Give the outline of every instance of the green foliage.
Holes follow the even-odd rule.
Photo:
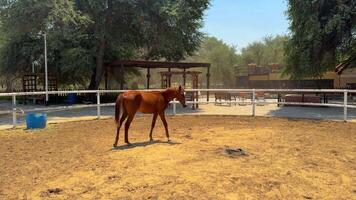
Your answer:
[[[266,48],[262,41],[257,41],[248,45],[247,47],[243,48],[241,52],[242,52],[243,65],[246,66],[251,63],[256,63],[257,65],[261,65],[262,63],[263,58],[263,54]]]
[[[46,1],[34,0],[9,0],[0,2],[0,20],[2,24],[1,33],[7,37],[5,44],[0,56],[1,72],[9,75],[20,74],[30,71],[31,61],[35,60],[39,63],[43,63],[43,39],[38,33],[46,33],[48,38],[48,61],[49,71],[59,76],[61,84],[88,84],[90,79],[90,89],[98,88],[103,72],[104,64],[116,59],[129,59],[133,58],[179,60],[193,53],[201,42],[202,34],[199,30],[202,25],[203,12],[208,6],[208,0],[119,0],[106,0],[102,1],[92,0],[50,0]]]
[[[352,0],[308,0],[304,1],[294,0],[289,0],[288,16],[290,21],[291,40],[286,44],[286,57],[287,65],[285,73],[296,79],[306,77],[320,78],[325,72],[334,68],[336,64],[356,54],[356,1]]]
[[[206,62],[211,63],[211,76],[212,86],[217,87],[223,85],[223,87],[234,87],[235,73],[234,69],[236,65],[242,68],[246,68],[248,64],[253,63],[260,65],[267,65],[273,63],[277,63],[284,66],[284,45],[288,39],[288,37],[278,35],[273,37],[271,36],[266,37],[261,41],[257,41],[250,44],[241,50],[241,54],[236,52],[236,48],[228,45],[214,37],[205,37],[199,49],[194,56],[189,57],[186,61],[199,62]]]
[[[70,48],[80,49],[83,34],[79,34],[89,22],[85,17],[76,12],[72,1],[66,0],[41,1],[33,0],[24,0],[20,1],[12,1],[2,2],[0,13],[0,19],[2,23],[1,32],[5,37],[4,45],[1,51],[0,69],[3,74],[14,77],[20,77],[22,74],[31,72],[31,68],[32,62],[40,63],[44,63],[43,53],[44,47],[43,33],[47,33],[48,59],[49,72],[58,76],[62,83],[66,84],[74,81],[74,84],[81,82],[85,74],[76,73],[78,69],[82,69],[89,66],[84,62],[77,66],[78,62],[71,62],[71,57],[66,54]],[[43,72],[43,64],[36,66],[38,72]],[[85,58],[87,54],[82,54],[86,51],[81,51],[81,55],[76,57]],[[62,63],[70,63],[70,66],[62,65]]]
[[[169,60],[175,60],[175,61],[183,59],[187,55],[192,55],[193,52],[197,50],[204,34],[198,31],[202,26],[203,13],[207,6],[209,1],[198,1],[192,0],[186,1],[166,0],[149,0],[147,1],[142,1],[139,6],[140,10],[143,29],[142,35],[144,46],[147,52],[144,56],[147,58],[154,59],[165,58]]]
[[[277,64],[281,66],[285,66],[285,56],[284,58],[285,50],[285,45],[289,38],[284,35],[279,35],[275,36],[269,36],[265,37],[262,41],[257,41],[250,44],[246,47],[241,50],[241,56],[242,60],[239,64],[239,69],[246,72],[248,64],[256,64],[260,66],[266,66],[272,64]]]
[[[234,66],[239,63],[240,56],[236,54],[236,49],[226,44],[222,41],[214,37],[205,37],[200,48],[195,55],[189,58],[188,61],[202,62],[206,62],[211,63],[211,84],[215,87],[219,87],[219,85],[223,85],[225,87],[232,87],[234,84]]]
[[[269,36],[265,37],[262,41],[257,41],[250,44],[246,47],[242,49],[241,53],[242,59],[242,66],[246,66],[251,63],[254,63],[258,65],[267,65],[273,63],[277,63],[281,65],[285,64],[284,63],[284,50],[285,52],[284,46],[287,41],[288,41],[288,36],[278,35],[276,36]]]

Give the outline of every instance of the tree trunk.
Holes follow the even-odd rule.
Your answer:
[[[5,83],[6,87],[6,91],[4,92],[13,92],[13,90],[12,79],[11,81],[12,77],[6,77]]]
[[[93,73],[91,77],[90,85],[89,86],[89,90],[97,90],[99,87],[104,70],[104,55],[106,44],[106,42],[104,36],[101,37],[99,48],[96,57],[96,67],[93,71]]]
[[[89,87],[89,90],[96,90],[99,88],[102,76],[103,76],[104,70],[104,57],[106,45],[105,33],[107,28],[111,28],[112,24],[112,6],[113,8],[112,0],[107,0],[107,2],[108,8],[106,9],[105,18],[105,22],[104,26],[100,28],[99,24],[96,25],[95,32],[100,34],[101,35],[100,42],[98,50],[96,57],[96,67],[93,71]]]

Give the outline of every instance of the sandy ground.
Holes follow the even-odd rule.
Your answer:
[[[257,117],[217,116],[184,116],[168,117],[173,143],[165,143],[164,128],[159,120],[154,133],[155,142],[148,142],[148,136],[151,116],[143,116],[135,119],[130,130],[131,147],[124,145],[121,136],[119,149],[112,149],[115,127],[112,119],[53,124],[44,130],[29,131],[21,129],[0,131],[0,199],[179,199],[356,199],[356,124],[330,121],[302,120]],[[249,155],[232,157],[223,152],[226,147],[241,148]]]

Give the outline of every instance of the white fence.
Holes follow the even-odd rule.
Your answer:
[[[334,93],[343,94],[343,104],[331,103],[307,103],[285,102],[265,102],[265,104],[293,105],[321,106],[334,107],[342,107],[344,113],[343,117],[344,121],[347,121],[347,108],[356,108],[356,105],[348,105],[348,94],[356,93],[356,90],[348,90],[326,89],[319,90],[313,89],[187,89],[186,92],[198,92],[199,94],[203,92],[226,92],[237,93],[239,92],[252,94],[250,105],[252,105],[252,116],[255,116],[256,110],[256,104],[258,103],[256,100],[256,92],[283,93],[321,93],[319,94]],[[25,110],[25,112],[38,111],[42,111],[57,110],[61,108],[69,109],[78,108],[93,107],[97,107],[97,118],[100,119],[101,115],[101,106],[111,106],[115,103],[108,103],[104,104],[100,103],[100,97],[102,94],[113,93],[121,93],[127,90],[79,90],[77,91],[58,91],[38,92],[27,92],[5,93],[0,93],[0,97],[12,97],[12,117],[13,127],[15,127],[17,123],[17,110],[18,112],[16,97],[19,96],[24,96],[45,95],[68,94],[72,93],[79,94],[96,94],[97,98],[97,103],[92,105],[85,105],[65,106],[53,108],[35,109],[29,110]],[[209,101],[200,99],[196,101],[197,100],[185,102],[189,104],[215,103],[215,101]],[[176,104],[179,103],[175,100],[171,102],[173,105],[173,114],[176,115]],[[242,101],[229,101],[229,103],[247,103]],[[162,91],[160,90],[143,90],[146,91]]]

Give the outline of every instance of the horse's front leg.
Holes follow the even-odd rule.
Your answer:
[[[155,126],[156,121],[158,114],[159,113],[154,113],[151,126],[150,135],[149,135],[150,137],[150,141],[153,141],[153,137],[152,136],[153,130]]]
[[[159,115],[164,125],[166,134],[167,140],[170,141],[169,136],[168,126],[167,122],[165,118],[165,113],[163,112],[164,113],[160,113]]]

